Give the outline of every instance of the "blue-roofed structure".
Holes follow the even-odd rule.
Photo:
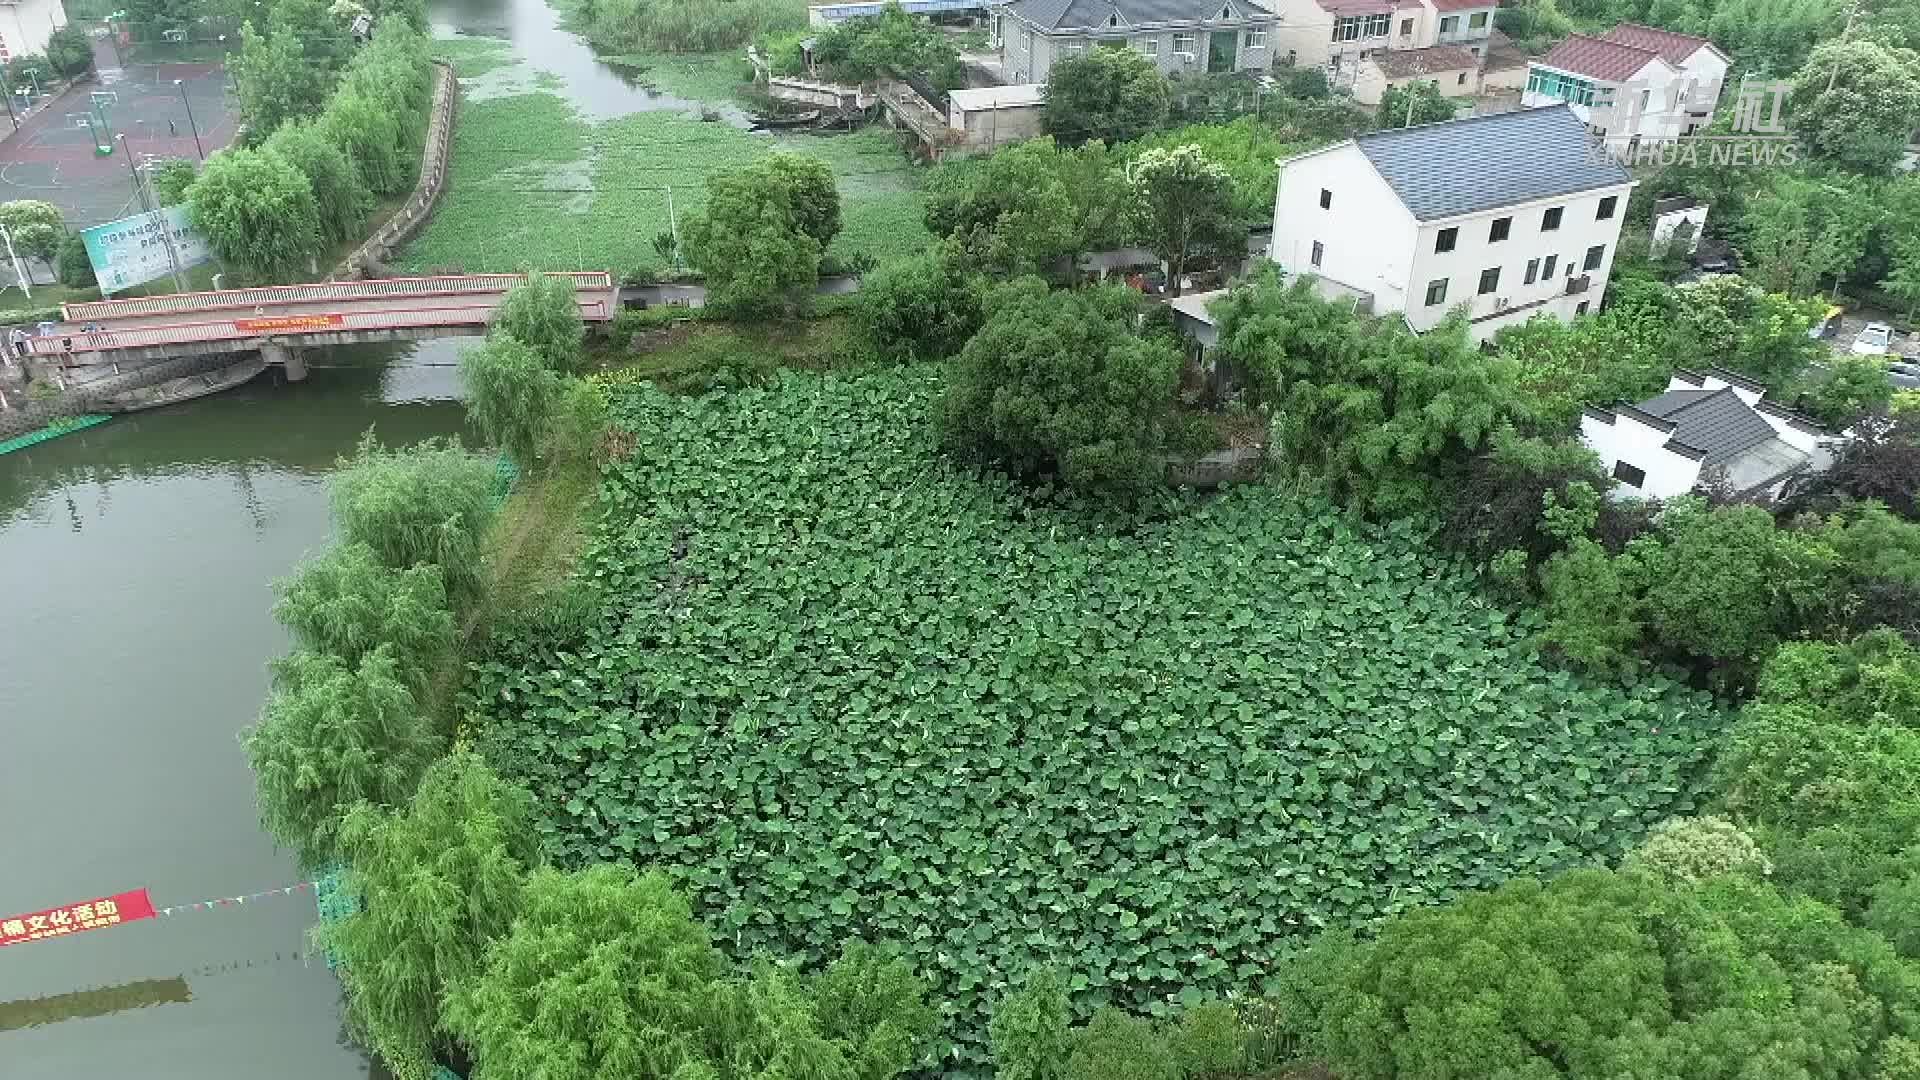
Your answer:
[[[809,25],[817,28],[829,26],[852,19],[879,15],[885,6],[885,0],[862,0],[858,2],[814,5],[808,7]],[[926,15],[946,13],[975,12],[985,14],[992,5],[988,0],[896,0],[909,15]]]
[[[1419,221],[1435,220],[1628,183],[1633,179],[1623,164],[1596,147],[1584,123],[1565,105],[1514,111],[1359,135],[1354,142]]]

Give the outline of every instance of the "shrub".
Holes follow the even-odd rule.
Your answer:
[[[94,67],[94,56],[91,41],[79,27],[69,24],[53,31],[46,40],[45,53],[49,65],[62,76],[71,78],[89,72]]]
[[[1750,873],[1764,876],[1772,871],[1770,862],[1747,833],[1723,817],[1705,816],[1696,818],[1674,818],[1656,825],[1624,861],[1622,868],[1651,874],[1670,885],[1686,885],[1726,874]]]
[[[57,272],[60,283],[71,288],[82,288],[95,285],[97,280],[82,238],[79,234],[71,234],[62,241],[58,256]]]
[[[938,1026],[938,1016],[925,1000],[930,989],[896,951],[857,941],[847,944],[840,957],[811,982],[809,988],[822,1035],[844,1048],[856,1080],[886,1080],[923,1064],[924,1048]]]
[[[245,733],[242,740],[255,773],[263,824],[278,842],[294,851],[304,867],[318,867],[339,858],[342,821],[352,804],[364,802],[383,807],[397,806],[410,797],[422,772],[442,751],[441,742],[421,717],[400,673],[392,647],[380,646],[351,667],[334,656],[296,651],[276,666],[276,687],[257,725]]]
[[[381,447],[369,430],[352,457],[341,459],[331,494],[333,514],[344,541],[365,543],[384,564],[397,570],[425,563],[440,568],[456,608],[470,601],[477,594],[482,538],[493,516],[494,466],[449,440],[428,440],[409,448],[394,450]]]
[[[1169,86],[1152,61],[1133,49],[1092,48],[1055,62],[1048,74],[1044,118],[1047,132],[1063,145],[1075,145],[1095,139],[1113,144],[1137,138],[1164,125],[1169,110]]]
[[[1000,1000],[993,1008],[989,1031],[996,1080],[1063,1080],[1071,1048],[1068,1041],[1070,1016],[1066,988],[1057,970],[1042,968],[1029,973],[1023,985]]]
[[[334,545],[322,555],[303,564],[293,577],[278,584],[274,616],[291,631],[299,648],[336,657],[352,668],[378,647],[389,646],[401,676],[417,694],[451,653],[455,625],[440,570],[427,564],[395,570],[381,563],[367,544],[350,542]]]
[[[987,322],[961,352],[937,415],[945,442],[958,453],[1004,466],[1013,475],[1029,478],[1054,476],[1074,490],[1132,496],[1162,485],[1165,473],[1163,450],[1181,359],[1172,343],[1137,337],[1128,322],[1136,297],[1118,285],[1056,295],[1039,279],[1025,277],[1001,288],[989,298]]]
[[[1181,1080],[1179,1066],[1171,1049],[1151,1022],[1109,1006],[1098,1010],[1086,1026],[1072,1033],[1065,1075],[1066,1080]]]
[[[581,349],[585,330],[571,281],[565,276],[529,272],[525,279],[508,290],[495,311],[489,326],[490,334],[505,335],[532,349],[546,366],[557,372],[579,371],[583,359]]]
[[[321,928],[322,942],[338,956],[347,995],[349,1023],[401,1078],[428,1077],[435,1052],[448,1046],[441,1013],[444,996],[478,974],[487,945],[506,933],[520,911],[525,880],[542,859],[530,796],[523,788],[501,781],[476,756],[458,751],[428,767],[410,801],[389,814],[363,802],[348,811],[340,844],[348,857],[348,886],[361,900],[351,917]]]
[[[706,277],[710,306],[731,313],[766,311],[803,302],[817,281],[821,256],[841,225],[839,198],[830,169],[820,160],[789,154],[776,154],[762,161],[712,176],[707,182],[708,200],[704,212],[690,220],[684,233],[690,263]]]
[[[1183,1009],[1167,1033],[1181,1076],[1186,1080],[1214,1080],[1242,1075],[1249,1065],[1249,1033],[1233,1006],[1225,1001],[1208,1001]]]

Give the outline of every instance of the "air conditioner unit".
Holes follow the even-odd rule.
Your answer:
[[[1177,59],[1187,63],[1194,63],[1197,58],[1195,53],[1191,52],[1176,51],[1172,55]]]

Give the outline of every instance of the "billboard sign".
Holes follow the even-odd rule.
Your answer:
[[[170,274],[175,265],[167,252],[169,239],[181,270],[207,261],[213,256],[203,237],[188,225],[184,206],[174,206],[155,213],[143,213],[87,229],[80,234],[103,295],[109,295]]]

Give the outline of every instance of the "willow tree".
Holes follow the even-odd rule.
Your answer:
[[[454,621],[440,569],[425,564],[396,570],[383,564],[366,543],[342,543],[302,565],[293,577],[278,583],[274,616],[291,631],[301,648],[334,656],[350,666],[358,666],[364,657],[383,644],[391,646],[396,661],[408,684],[417,692],[450,651],[453,641]]]
[[[477,595],[484,534],[494,515],[495,466],[462,448],[451,439],[431,439],[404,449],[384,449],[369,431],[352,457],[343,459],[331,491],[333,513],[345,541],[365,543],[385,566],[398,569],[427,563],[440,568],[456,607]]]
[[[546,365],[558,372],[578,370],[582,359],[580,350],[585,331],[571,282],[567,277],[529,272],[525,280],[516,285],[505,294],[490,323],[490,334],[510,337],[531,348]]]
[[[486,438],[523,464],[530,464],[537,454],[566,390],[564,380],[544,362],[539,352],[513,336],[497,336],[461,355],[460,368],[469,414]]]
[[[354,915],[322,930],[322,939],[340,960],[350,1023],[401,1080],[430,1075],[434,1058],[452,1047],[440,1013],[448,988],[466,984],[478,972],[487,945],[506,932],[520,912],[526,880],[542,859],[530,793],[501,779],[474,754],[457,752],[429,767],[410,803],[390,814],[363,802],[346,814],[341,845],[349,864],[348,886],[361,900]]]
[[[401,677],[392,648],[384,645],[367,654],[355,667],[324,653],[296,652],[276,665],[276,690],[267,702],[258,724],[244,733],[242,741],[255,773],[263,824],[280,843],[296,852],[303,866],[317,867],[338,859],[344,814],[357,802],[393,807],[409,799],[423,771],[443,750],[441,741],[421,714]]]

